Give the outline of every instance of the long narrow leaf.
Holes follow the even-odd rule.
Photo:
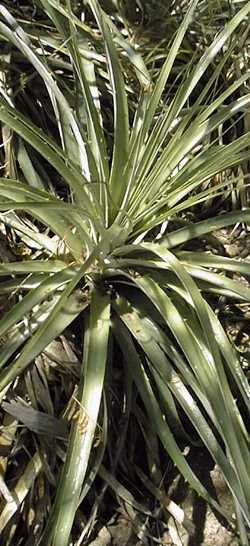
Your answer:
[[[91,7],[95,15],[96,19],[105,39],[105,47],[107,56],[110,79],[112,87],[114,111],[114,143],[110,181],[110,189],[115,206],[119,209],[125,190],[123,179],[123,173],[126,163],[128,155],[129,135],[128,108],[123,76],[118,58],[109,29],[104,18],[101,10],[96,0],[88,0]],[[111,218],[113,221],[113,215],[118,212],[115,210]]]
[[[83,366],[78,394],[78,400],[87,419],[86,431],[81,435],[80,423],[73,425],[70,436],[66,459],[61,477],[53,510],[43,535],[38,546],[68,546],[69,537],[79,499],[89,460],[90,452],[96,427],[102,395],[105,371],[110,322],[110,304],[109,297],[94,291],[92,297],[90,312],[90,321],[85,334]]]
[[[133,344],[129,335],[125,328],[120,323],[116,321],[117,334],[117,338],[123,352],[124,357],[130,367],[130,372],[136,384],[143,401],[146,409],[151,420],[153,419],[155,429],[164,447],[179,469],[194,489],[204,498],[215,507],[218,511],[224,515],[223,511],[217,503],[208,493],[199,481],[192,471],[177,444],[167,424],[163,419],[161,411],[151,388],[149,380],[137,354],[134,348]],[[129,313],[129,307],[120,299],[119,304],[116,308],[122,321],[123,315]]]

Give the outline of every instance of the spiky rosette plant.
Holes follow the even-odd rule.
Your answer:
[[[250,288],[225,274],[231,272],[249,275],[249,263],[204,252],[185,251],[185,244],[194,239],[203,238],[216,229],[249,220],[250,209],[229,213],[194,223],[187,223],[175,230],[167,228],[179,215],[210,198],[231,190],[236,178],[223,176],[218,184],[213,184],[215,175],[239,164],[249,157],[249,132],[224,145],[219,130],[229,120],[249,108],[250,94],[245,93],[237,100],[230,100],[235,92],[249,80],[249,72],[232,82],[214,101],[206,102],[217,76],[215,71],[194,101],[191,95],[209,66],[250,12],[250,3],[246,4],[217,36],[195,66],[190,67],[173,98],[161,106],[161,100],[186,31],[194,16],[198,0],[191,3],[156,81],[151,81],[143,62],[125,43],[95,0],[86,2],[96,20],[98,33],[75,16],[69,0],[62,4],[52,0],[40,0],[39,4],[56,28],[60,43],[47,36],[29,36],[5,9],[1,8],[0,36],[25,59],[42,81],[41,94],[33,105],[28,102],[30,116],[26,116],[17,109],[18,102],[6,79],[2,78],[0,112],[3,135],[18,134],[14,148],[8,148],[9,140],[4,140],[6,160],[11,167],[11,152],[17,154],[20,177],[1,178],[1,222],[15,231],[32,253],[25,260],[0,264],[3,292],[18,295],[18,302],[0,319],[0,385],[2,396],[27,373],[29,365],[79,316],[84,340],[77,400],[87,419],[86,428],[77,418],[72,424],[64,462],[53,508],[39,542],[40,546],[67,546],[75,515],[82,496],[83,485],[90,472],[90,456],[104,390],[107,357],[112,358],[111,345],[119,345],[124,365],[123,374],[137,389],[147,415],[163,446],[185,478],[198,493],[219,510],[219,505],[209,494],[190,467],[171,428],[173,422],[181,432],[183,428],[178,411],[180,407],[219,467],[233,495],[241,525],[250,523],[250,471],[249,440],[244,419],[249,409],[249,389],[235,352],[207,298],[207,294],[223,295],[244,302],[250,300]],[[130,89],[124,80],[122,63],[117,51],[117,43],[133,65],[140,83],[137,107],[133,119],[128,105]],[[30,119],[35,106],[41,115],[49,108],[49,121],[46,133]],[[103,121],[105,110],[104,93],[108,94],[113,111],[113,132],[107,131]],[[68,85],[60,78],[60,70],[69,70]],[[105,58],[98,50],[102,36]],[[162,115],[155,116],[162,106]]]

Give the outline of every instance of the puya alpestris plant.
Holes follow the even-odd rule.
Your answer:
[[[220,195],[233,184],[230,177],[215,185],[202,186],[204,182],[247,159],[249,152],[249,132],[226,145],[213,136],[226,121],[249,108],[250,94],[245,93],[239,99],[226,103],[249,79],[249,73],[244,74],[212,101],[206,102],[217,75],[216,70],[192,102],[192,94],[209,66],[250,12],[250,3],[246,4],[224,28],[194,66],[190,67],[175,95],[163,106],[160,116],[161,99],[187,28],[195,15],[197,0],[191,3],[179,28],[156,82],[152,81],[141,59],[132,50],[94,0],[86,2],[99,27],[97,34],[74,14],[70,0],[60,5],[54,0],[40,0],[38,4],[50,18],[60,38],[64,64],[70,66],[77,94],[77,106],[71,107],[68,90],[60,82],[43,52],[5,9],[1,7],[0,35],[3,40],[19,51],[42,79],[52,106],[60,142],[53,132],[46,134],[18,110],[5,81],[1,84],[0,119],[3,127],[18,135],[25,180],[6,178],[0,179],[1,199],[1,223],[13,227],[26,244],[38,250],[32,258],[0,266],[6,290],[20,290],[19,302],[0,319],[0,335],[5,341],[0,350],[0,385],[2,393],[27,370],[29,365],[77,316],[81,316],[84,339],[82,367],[77,396],[89,419],[84,434],[80,434],[79,421],[72,424],[67,451],[53,508],[38,545],[66,546],[69,542],[71,530],[86,476],[103,392],[108,346],[115,339],[119,345],[126,365],[124,369],[136,386],[150,420],[162,444],[185,478],[198,493],[219,510],[219,506],[206,490],[188,464],[169,425],[174,405],[180,405],[220,469],[233,495],[241,523],[250,524],[250,487],[249,439],[244,421],[245,412],[249,411],[249,389],[235,353],[216,315],[207,301],[205,293],[214,292],[243,301],[250,301],[250,290],[244,284],[217,273],[231,271],[245,275],[250,272],[247,262],[201,253],[184,253],[186,242],[239,221],[249,222],[250,210],[233,212],[170,231],[165,224],[183,212],[215,195]],[[97,46],[100,35],[103,41],[105,56],[105,81],[112,100],[113,116],[112,150],[107,151],[107,135],[103,121],[103,112]],[[124,78],[118,47],[129,57],[140,83],[137,106],[132,122],[129,114],[129,91]],[[43,188],[43,176],[37,177],[30,155],[32,147],[51,167],[50,191]],[[53,180],[54,172],[68,188],[65,199],[60,198]],[[231,388],[233,382],[244,409],[240,411]]]

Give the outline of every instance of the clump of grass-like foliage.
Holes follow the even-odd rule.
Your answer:
[[[178,55],[189,26],[195,22],[199,1],[194,0],[185,7],[170,47],[153,58],[143,57],[131,43],[121,21],[103,11],[96,0],[85,1],[83,9],[74,1],[38,0],[26,5],[34,20],[21,21],[19,9],[8,11],[4,2],[0,7],[0,37],[3,48],[1,75],[0,119],[2,126],[1,158],[4,172],[0,182],[0,220],[7,247],[6,257],[0,264],[3,315],[0,320],[0,389],[3,415],[1,445],[1,491],[4,498],[0,522],[0,530],[7,543],[15,542],[19,524],[38,546],[81,544],[95,519],[99,504],[93,497],[97,474],[104,482],[101,499],[107,485],[135,511],[143,514],[141,524],[153,522],[157,513],[120,484],[121,475],[136,476],[163,507],[166,492],[161,482],[160,456],[163,449],[193,489],[226,518],[227,514],[203,485],[185,457],[185,446],[203,445],[218,466],[233,496],[240,534],[245,541],[250,519],[250,464],[247,420],[249,409],[249,387],[237,355],[218,318],[215,306],[223,297],[241,303],[250,301],[248,261],[212,253],[206,244],[212,232],[239,222],[249,223],[250,208],[228,211],[229,203],[216,218],[204,213],[206,203],[226,202],[244,186],[244,166],[249,157],[249,132],[242,121],[250,106],[249,73],[244,67],[236,73],[230,62],[236,32],[245,32],[250,2],[245,3],[199,53],[184,66]],[[167,510],[190,530],[192,526],[169,498]],[[216,84],[222,73],[227,75],[227,84],[222,88]],[[152,468],[158,468],[156,480]]]

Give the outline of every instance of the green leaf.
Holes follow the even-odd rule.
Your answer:
[[[92,203],[87,191],[87,179],[75,169],[74,165],[70,165],[70,160],[66,158],[62,149],[48,136],[43,134],[33,123],[15,109],[7,105],[4,101],[0,100],[0,120],[10,127],[39,152],[57,171],[70,186],[78,201],[83,206],[89,206],[89,210],[92,211],[93,207]]]
[[[68,267],[51,276],[51,275],[46,276],[43,282],[41,282],[37,288],[34,288],[25,296],[2,317],[0,321],[0,336],[3,336],[7,332],[26,315],[31,312],[34,307],[44,300],[48,299],[52,295],[59,295],[59,290],[66,286],[75,276],[77,272],[77,267]],[[0,362],[0,368],[1,366],[1,360]]]
[[[66,458],[57,492],[55,503],[46,528],[38,546],[67,546],[75,514],[77,509],[83,483],[88,466],[91,448],[94,437],[102,395],[106,363],[110,323],[110,305],[109,296],[103,295],[93,290],[90,308],[90,319],[85,331],[83,364],[78,394],[78,401],[87,420],[86,429],[82,435],[79,422],[72,426]]]
[[[12,275],[20,275],[34,273],[54,273],[58,272],[67,267],[67,263],[66,265],[64,261],[56,260],[51,260],[47,261],[43,260],[27,260],[23,262],[0,263],[0,276],[6,276],[7,274]]]
[[[114,114],[114,141],[112,161],[111,172],[109,184],[115,209],[111,215],[110,224],[114,220],[114,216],[117,214],[117,210],[120,206],[125,189],[123,179],[123,173],[128,157],[129,132],[128,109],[127,100],[123,76],[116,50],[113,43],[109,28],[101,10],[96,0],[87,0],[92,9],[103,35],[108,64],[109,73],[112,90]]]
[[[223,431],[224,440],[232,457],[234,467],[237,472],[243,494],[239,500],[247,520],[249,519],[248,507],[248,500],[250,493],[250,485],[248,477],[248,464],[246,440],[239,427],[239,422],[234,409],[235,404],[227,381],[218,346],[213,333],[206,307],[193,283],[189,280],[189,288],[187,292],[189,303],[193,300],[195,310],[201,323],[203,341],[200,332],[190,328],[185,323],[183,316],[165,293],[152,279],[136,277],[134,281],[152,301],[168,325],[199,380],[210,402],[216,417]],[[181,277],[186,290],[188,278],[178,265],[172,260],[173,266]],[[197,360],[201,362],[197,368]],[[169,263],[169,253],[167,258]]]
[[[150,89],[149,98],[145,118],[142,129],[144,136],[145,137],[150,128],[156,109],[158,106],[163,92],[170,74],[173,67],[174,62],[179,51],[184,37],[187,30],[192,20],[199,0],[193,0],[190,4],[180,25],[172,44],[169,52],[161,70],[155,86],[153,90]]]
[[[28,40],[25,40],[23,36],[15,30],[16,25],[13,22],[11,30],[7,26],[0,22],[0,33],[18,48],[34,67],[37,72],[39,73],[48,89],[59,103],[60,107],[63,111],[63,115],[67,118],[67,121],[70,126],[78,147],[78,151],[79,155],[82,172],[88,181],[89,179],[89,168],[86,147],[84,142],[77,122],[73,112],[68,103],[63,93],[59,89],[55,81],[51,72],[49,72],[44,62],[32,49],[29,44]]]
[[[33,359],[41,353],[46,346],[65,330],[65,329],[89,304],[88,300],[82,298],[81,292],[76,291],[70,296],[69,294],[71,290],[67,289],[65,289],[62,295],[53,298],[54,306],[49,316],[37,330],[26,344],[20,355],[10,365],[3,369],[0,375],[0,389],[1,391],[12,381],[23,372]],[[72,284],[70,282],[70,289]]]
[[[129,333],[121,323],[115,320],[115,325],[117,332],[117,340],[121,347],[125,361],[128,363],[130,372],[135,382],[149,417],[164,447],[185,478],[195,490],[221,513],[225,516],[224,512],[213,498],[209,494],[192,471],[176,442],[171,432],[167,423],[163,418],[162,413],[155,397],[148,377],[131,340]],[[130,318],[130,308],[125,301],[119,298],[119,302],[116,303],[115,307],[121,319],[125,321]]]
[[[0,375],[0,390],[2,390],[14,379],[23,372],[30,362],[38,355],[42,352],[44,348],[64,330],[89,304],[89,298],[79,290],[73,291],[88,269],[95,260],[98,252],[98,246],[96,249],[79,269],[75,273],[61,295],[52,297],[54,305],[50,314],[25,346],[21,353],[13,363],[2,371]]]
[[[176,254],[179,259],[184,263],[189,264],[196,266],[206,267],[228,271],[236,272],[240,273],[244,275],[250,276],[249,264],[250,263],[240,258],[235,259],[228,257],[217,255],[210,252],[203,252],[195,251],[197,252],[185,251],[178,251]]]
[[[213,231],[219,230],[224,227],[230,226],[239,222],[249,222],[250,218],[250,208],[245,210],[240,210],[221,215],[214,218],[205,220],[195,223],[189,224],[185,227],[177,230],[162,237],[162,242],[170,249],[185,243],[190,240],[200,237]]]

